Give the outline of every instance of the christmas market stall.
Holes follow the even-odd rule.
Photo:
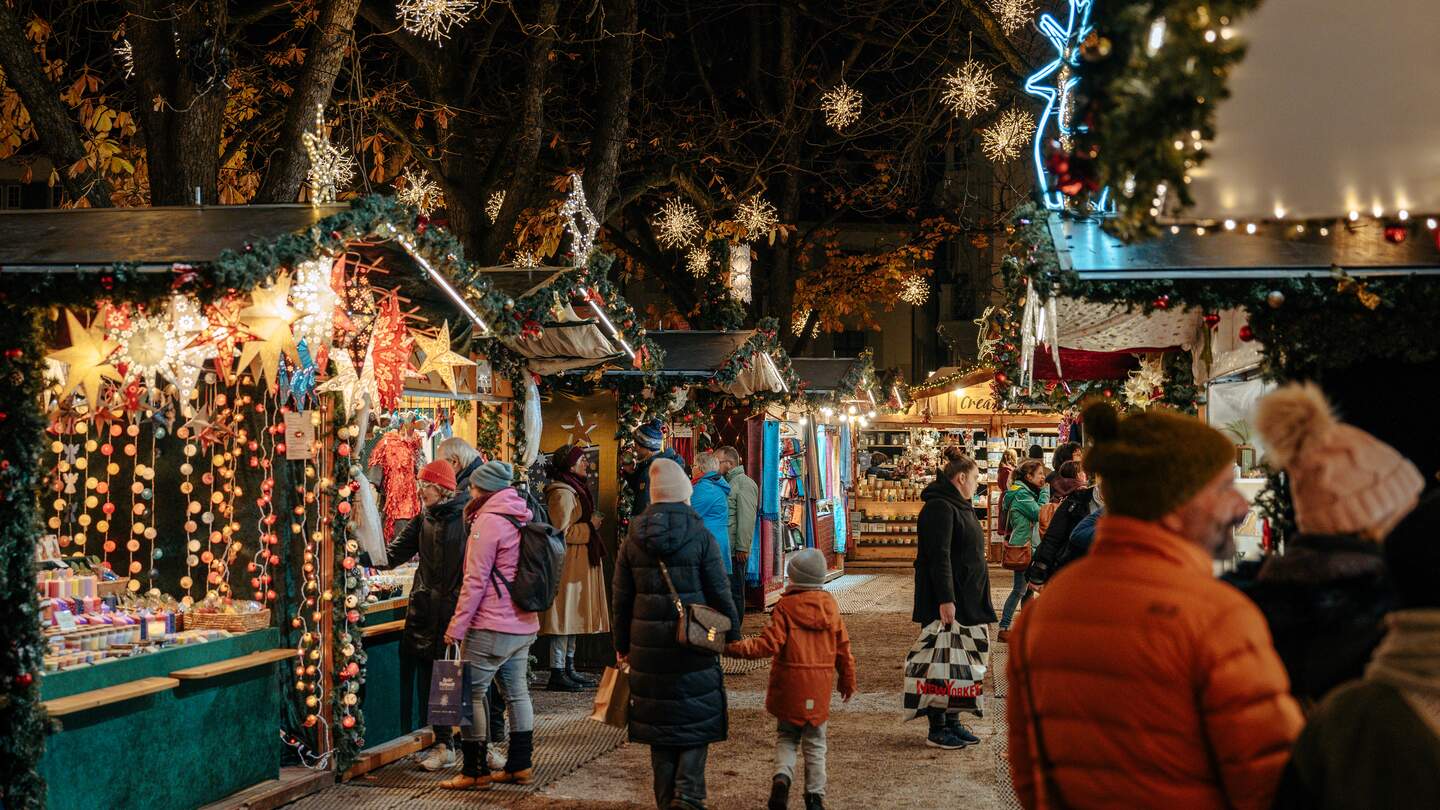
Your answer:
[[[449,376],[475,363],[449,346],[449,316],[488,338],[492,363],[521,332],[501,294],[464,263],[458,243],[407,207],[373,196],[344,207],[276,206],[45,211],[0,214],[0,332],[7,342],[0,365],[8,381],[0,395],[0,570],[0,690],[7,807],[200,806],[278,775],[282,759],[323,771],[346,769],[365,745],[366,580],[357,566],[359,551],[382,543],[383,520],[359,464],[370,417],[399,411],[410,374]],[[449,304],[436,318],[378,281],[420,280]]]

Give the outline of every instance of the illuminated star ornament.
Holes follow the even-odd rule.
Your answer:
[[[331,143],[325,129],[324,118],[324,106],[317,104],[315,131],[302,134],[302,139],[310,164],[308,179],[312,204],[316,205],[336,202],[338,190],[349,185],[355,174],[355,160],[342,148]]]
[[[572,267],[587,266],[600,225],[588,206],[580,175],[571,173],[570,177],[571,189],[561,208],[561,213],[567,222],[566,228],[571,234]]]
[[[1008,35],[1012,35],[1030,22],[1036,10],[1035,0],[989,0],[989,6],[1004,31]]]
[[[1030,142],[1034,132],[1035,122],[1033,116],[1025,110],[1016,107],[1004,111],[995,123],[981,131],[982,149],[987,158],[996,163],[1004,163],[1019,157],[1023,148]]]
[[[575,420],[569,424],[561,424],[562,429],[569,431],[570,445],[591,446],[591,434],[596,428],[597,424],[587,424],[582,412],[577,411]]]
[[[904,278],[901,283],[900,300],[915,306],[923,305],[929,299],[930,287],[927,277],[917,274],[912,274]]]
[[[368,378],[357,373],[353,360],[348,350],[338,349],[330,355],[336,370],[330,379],[316,387],[317,393],[338,393],[341,397],[342,403],[347,419],[352,417],[364,398],[368,393],[374,399],[379,399],[374,390],[374,380],[373,369],[367,366]]]
[[[179,360],[179,354],[182,344],[180,336],[172,327],[168,318],[164,315],[137,314],[130,318],[126,327],[112,333],[111,337],[120,345],[115,357],[117,364],[123,364],[126,369],[127,378],[140,378],[147,391],[156,389],[156,376],[163,373],[166,378],[173,380],[176,376],[172,365]]]
[[[61,393],[62,400],[78,390],[92,409],[100,406],[105,379],[118,383],[122,381],[119,373],[108,361],[110,357],[119,348],[118,344],[107,339],[101,330],[85,328],[72,312],[66,309],[65,314],[71,343],[68,347],[48,354],[47,359],[66,364],[65,380]]]
[[[423,170],[413,172],[407,168],[402,174],[403,185],[396,194],[396,199],[403,203],[414,207],[422,214],[427,216],[444,205],[443,194],[438,184]]]
[[[737,207],[736,222],[744,228],[749,237],[754,238],[771,231],[779,222],[778,213],[773,205],[757,193],[748,198]]]
[[[663,204],[654,222],[656,240],[663,248],[675,249],[688,245],[701,231],[694,207],[678,198],[671,198]]]
[[[305,340],[314,356],[324,359],[324,353],[333,342],[335,316],[341,299],[332,286],[334,260],[327,258],[302,261],[296,265],[294,280],[290,292],[290,300],[298,316],[294,323],[293,331],[296,342]]]
[[[1075,89],[1079,82],[1077,71],[1080,61],[1081,44],[1094,31],[1089,22],[1094,0],[1068,0],[1068,15],[1064,24],[1048,13],[1040,16],[1038,28],[1054,49],[1057,56],[1029,77],[1024,84],[1025,92],[1045,100],[1045,107],[1040,116],[1032,146],[1032,158],[1044,205],[1052,211],[1066,208],[1068,198],[1059,189],[1047,166],[1042,147],[1048,140],[1056,140],[1068,151],[1073,134],[1084,129],[1074,127],[1071,120],[1073,110]],[[1105,216],[1115,213],[1114,202],[1107,187],[1090,200],[1090,213]],[[1053,125],[1054,135],[1049,134]]]
[[[825,115],[826,123],[838,132],[842,132],[852,124],[859,120],[863,105],[863,97],[859,92],[843,82],[822,95],[820,106]]]
[[[996,104],[995,97],[997,86],[990,68],[973,59],[965,62],[952,73],[943,78],[943,83],[945,88],[940,100],[956,114],[970,118],[993,108]]]
[[[461,26],[468,22],[478,5],[472,0],[401,0],[396,7],[397,15],[403,27],[413,35],[439,43],[447,38],[452,27]]]
[[[252,303],[238,313],[239,320],[245,331],[252,337],[243,344],[238,364],[242,372],[256,363],[260,363],[260,376],[270,385],[278,383],[279,359],[282,354],[298,365],[298,353],[292,327],[298,314],[287,302],[291,286],[290,275],[280,275],[269,288],[255,288],[251,293]]]
[[[422,376],[432,372],[438,374],[442,381],[452,393],[457,393],[457,386],[454,371],[455,367],[476,366],[475,362],[453,351],[451,344],[450,328],[446,320],[435,337],[431,338],[418,332],[412,333],[416,343],[425,356],[417,373]]]

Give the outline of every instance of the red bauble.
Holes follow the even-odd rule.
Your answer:
[[[349,501],[342,501],[337,506],[339,513],[343,515],[349,515],[351,508]]]
[[[356,721],[353,715],[347,715],[342,718],[341,724],[344,728],[349,729],[355,727]]]
[[[17,360],[23,356],[23,350],[15,348],[5,350],[5,355],[8,359]]]
[[[1408,236],[1408,229],[1403,225],[1387,225],[1384,229],[1384,238],[1389,242],[1393,244],[1399,244],[1404,242]]]
[[[1102,391],[1103,396],[1108,399],[1113,398],[1114,396],[1114,390],[1110,388],[1107,388]]]
[[[29,672],[22,672],[17,675],[14,680],[15,684],[21,688],[28,688],[33,684],[34,680],[33,674]]]
[[[338,445],[337,450],[336,450],[339,456],[344,457],[348,457],[350,454],[350,447],[348,443],[342,443]]]
[[[286,451],[286,445],[284,442],[276,443],[275,452],[278,454],[284,454]]]
[[[1248,342],[1253,341],[1255,338],[1253,331],[1248,324],[1240,327],[1238,332],[1238,336],[1241,341]]]
[[[1209,328],[1214,329],[1220,324],[1221,316],[1217,313],[1212,312],[1204,314],[1203,319],[1204,322]]]
[[[997,372],[994,376],[994,380],[996,384],[1003,386],[1008,384],[1008,375],[1003,372]]]
[[[1154,299],[1153,304],[1154,308],[1159,309],[1168,309],[1170,302],[1170,298],[1167,294],[1163,294]]]

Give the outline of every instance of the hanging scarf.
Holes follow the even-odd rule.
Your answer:
[[[550,471],[552,482],[567,486],[575,492],[580,508],[580,514],[576,523],[588,526],[587,551],[588,562],[592,566],[598,566],[602,563],[605,553],[601,538],[592,521],[595,504],[587,480],[574,472],[574,466],[585,453],[585,447],[578,445],[567,445],[554,452],[551,456]]]

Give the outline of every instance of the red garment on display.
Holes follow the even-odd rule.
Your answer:
[[[1139,359],[1134,355],[1168,351],[1175,347],[1140,347],[1117,352],[1088,351],[1062,348],[1059,351],[1064,380],[1077,381],[1120,379],[1139,366]],[[1058,374],[1048,348],[1037,348],[1034,357],[1034,379],[1039,380],[1059,380],[1063,377]]]
[[[411,431],[402,431],[389,432],[381,438],[371,453],[371,464],[381,467],[383,481],[384,503],[383,533],[387,542],[393,538],[395,521],[416,518],[422,507],[417,488],[417,464],[420,448],[420,439]]]

